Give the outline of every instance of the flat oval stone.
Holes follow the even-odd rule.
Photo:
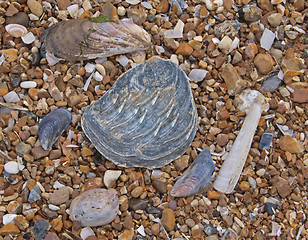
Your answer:
[[[173,62],[154,57],[123,74],[106,94],[93,104],[87,108],[82,117],[82,128],[87,136],[99,152],[118,166],[129,167],[138,167],[156,168],[161,167],[180,157],[190,145],[195,135],[197,127],[197,112],[190,86],[189,80],[183,71],[178,68]]]
[[[73,221],[77,221],[81,222],[82,226],[89,226],[89,227],[105,225],[113,221],[117,214],[119,210],[119,203],[117,194],[116,190],[112,189],[106,190],[108,189],[92,189],[81,193],[78,197],[74,198],[70,206],[70,219]]]

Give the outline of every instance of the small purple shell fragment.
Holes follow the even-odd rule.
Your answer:
[[[177,181],[171,191],[171,196],[176,197],[183,197],[190,196],[196,194],[205,187],[210,180],[215,167],[211,157],[211,154],[208,147],[200,153],[195,161],[191,165],[183,174]]]
[[[49,151],[52,146],[58,139],[69,125],[71,123],[72,117],[71,113],[68,110],[64,109],[55,109],[44,117],[40,122],[39,125],[38,137],[44,150]]]
[[[261,150],[264,149],[269,150],[271,147],[271,145],[273,137],[273,133],[269,132],[267,132],[263,134],[260,141],[259,147]]]

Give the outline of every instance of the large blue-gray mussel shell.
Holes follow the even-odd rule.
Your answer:
[[[71,113],[68,110],[64,109],[55,109],[44,117],[40,122],[39,125],[38,137],[44,150],[50,150],[52,146],[58,139],[69,125],[71,123],[72,117]]]
[[[140,167],[155,168],[164,166],[182,155],[190,145],[194,138],[197,128],[197,112],[190,86],[189,80],[183,71],[178,68],[173,62],[156,57],[154,57],[149,60],[128,71],[120,77],[106,94],[93,104],[87,108],[82,117],[82,127],[86,135],[101,154],[119,166],[128,167]]]

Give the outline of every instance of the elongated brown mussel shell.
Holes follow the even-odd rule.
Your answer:
[[[46,57],[49,63],[51,63],[52,59],[79,60],[93,59],[99,57],[104,57],[147,49],[151,46],[151,39],[149,34],[143,29],[134,23],[129,19],[118,20],[99,23],[85,19],[72,19],[54,25],[47,29],[42,39],[45,45]]]
[[[197,112],[190,86],[189,80],[183,71],[178,68],[173,62],[155,57],[123,74],[115,83],[111,89],[102,97],[87,108],[82,117],[82,128],[87,136],[99,152],[108,159],[112,161],[117,165],[127,167],[137,166],[151,168],[162,167],[183,154],[190,145],[194,138],[197,127]]]
[[[71,113],[68,110],[64,109],[55,109],[44,117],[40,122],[39,125],[38,137],[44,150],[50,150],[52,146],[66,129],[69,125],[71,123],[72,117]]]

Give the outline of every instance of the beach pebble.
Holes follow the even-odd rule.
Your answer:
[[[19,171],[18,163],[14,161],[9,161],[11,162],[7,162],[4,166],[4,170],[8,173],[13,174],[17,174]]]
[[[35,37],[32,32],[28,32],[27,34],[21,37],[22,41],[26,44],[30,44],[34,42],[35,41]]]
[[[105,173],[103,183],[104,181],[105,186],[108,188],[112,188],[115,184],[117,180],[120,176],[122,172],[123,171],[117,170],[107,170]]]
[[[161,222],[163,226],[164,226],[166,230],[170,232],[171,231],[174,229],[175,225],[175,219],[174,212],[173,210],[169,208],[165,208],[162,213]]]
[[[89,237],[91,236],[95,236],[95,234],[93,230],[89,227],[85,227],[84,229],[83,227],[80,233],[80,237],[84,240],[85,240]]]
[[[20,99],[16,92],[14,91],[12,91],[8,93],[3,97],[6,102],[9,103],[15,103],[19,101]]]
[[[66,203],[69,199],[69,192],[68,188],[64,187],[63,187],[59,189],[54,191],[50,196],[49,200],[51,204],[58,205],[63,204],[61,203]]]
[[[23,88],[27,89],[31,88],[35,88],[37,86],[37,82],[33,81],[24,81],[20,83],[20,87]]]
[[[99,226],[107,224],[113,221],[117,214],[119,210],[119,203],[117,193],[114,189],[105,190],[107,189],[92,189],[82,193],[77,197],[73,199],[71,203],[69,213],[70,211],[70,219],[73,221],[77,221],[81,222],[82,226],[88,226],[90,227],[95,226]]]
[[[192,69],[189,75],[187,76],[193,81],[198,82],[203,81],[206,76],[206,75],[208,72],[208,71],[201,69]]]
[[[43,7],[40,2],[39,2],[35,0],[28,0],[27,3],[28,7],[29,7],[31,12],[38,17],[40,17],[43,13]]]

